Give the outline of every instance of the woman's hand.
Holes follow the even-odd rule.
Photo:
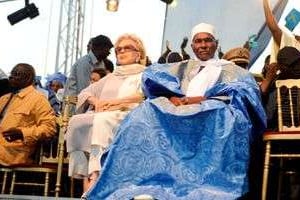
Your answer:
[[[89,104],[95,107],[96,107],[96,105],[99,101],[96,97],[92,96],[90,96],[90,98],[89,96],[87,100]]]
[[[113,100],[103,100],[98,101],[98,102],[95,106],[95,111],[98,112],[108,111],[121,110],[125,110],[130,107],[133,103],[128,102],[123,100],[115,99]]]
[[[118,99],[102,100],[96,99],[95,101],[96,103],[94,104],[96,113],[97,112],[109,111],[118,110],[126,110],[137,104],[137,103],[141,103],[144,99],[143,95],[139,94],[137,94],[124,98]]]
[[[133,103],[121,103],[119,104],[111,105],[105,110],[108,111],[113,111],[118,110],[123,111],[128,110],[131,106],[132,108]]]

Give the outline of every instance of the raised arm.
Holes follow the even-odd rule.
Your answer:
[[[166,59],[169,53],[171,52],[170,45],[169,41],[167,39],[166,44],[166,49],[163,53],[158,60],[158,63],[166,63]]]
[[[269,0],[263,0],[263,7],[265,15],[266,21],[266,23],[272,34],[274,40],[277,44],[279,47],[281,42],[282,31],[279,26],[274,15],[273,14],[271,8],[270,10]]]
[[[265,79],[261,82],[260,87],[261,93],[264,95],[268,94],[270,86],[271,86],[273,82],[274,83],[277,76],[277,71],[279,68],[278,64],[276,63],[272,63],[268,65]]]
[[[190,59],[190,56],[185,50],[188,40],[188,38],[186,37],[184,37],[180,47],[181,48],[181,52],[183,59],[183,60],[187,60]]]

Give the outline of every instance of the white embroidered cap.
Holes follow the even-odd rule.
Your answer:
[[[211,34],[214,38],[216,38],[216,34],[214,26],[210,24],[205,23],[201,23],[193,27],[191,34],[191,40],[193,40],[194,36],[197,34],[202,32]]]

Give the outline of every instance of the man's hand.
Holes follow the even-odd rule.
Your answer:
[[[2,134],[4,138],[7,142],[12,142],[16,140],[22,140],[24,139],[23,134],[21,130],[16,128],[13,128],[9,129],[5,131],[2,132]]]
[[[183,99],[179,97],[175,97],[175,96],[168,99],[176,106],[184,105],[183,100]]]
[[[199,96],[195,97],[185,97],[186,104],[198,104],[207,99],[205,98],[207,97],[202,96]]]
[[[278,75],[277,73],[280,67],[279,66],[277,63],[272,63],[268,65],[266,71],[266,80],[271,81],[273,81],[276,77]]]
[[[262,94],[266,95],[268,92],[270,87],[274,82],[276,78],[279,74],[277,73],[280,72],[282,70],[280,66],[276,63],[272,63],[266,66],[266,74],[265,79],[261,82],[260,87],[260,91],[261,89]]]
[[[171,97],[169,100],[176,106],[185,105],[194,104],[198,104],[205,100],[206,98],[207,97],[199,96],[197,97]]]

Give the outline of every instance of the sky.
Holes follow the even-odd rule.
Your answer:
[[[58,28],[60,5],[61,0],[30,0],[29,3],[34,3],[39,10],[40,15],[32,19],[28,18],[12,26],[8,23],[7,16],[10,14],[24,7],[25,4],[23,0],[17,0],[12,2],[0,3],[0,43],[2,48],[0,48],[0,67],[4,72],[9,73],[12,68],[18,63],[23,62],[28,63],[34,66],[38,75],[45,76],[54,72],[55,66]],[[84,47],[83,53],[85,53],[86,45],[89,39],[100,34],[108,35],[114,43],[118,36],[124,33],[133,33],[142,38],[148,54],[150,58],[156,60],[161,53],[161,43],[163,35],[163,31],[166,5],[162,1],[156,0],[120,0],[119,8],[117,12],[108,12],[106,9],[106,0],[86,0],[86,7],[84,31],[85,33],[83,41]],[[109,58],[115,60],[113,51]]]

